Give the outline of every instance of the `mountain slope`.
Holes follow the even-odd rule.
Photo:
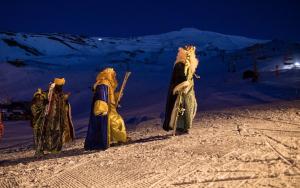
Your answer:
[[[130,70],[132,74],[127,85],[120,110],[127,122],[133,122],[138,123],[144,119],[156,117],[163,117],[164,105],[171,72],[176,55],[178,46],[192,43],[197,46],[197,55],[200,61],[198,72],[201,76],[201,80],[196,80],[196,94],[200,104],[200,109],[221,108],[231,106],[246,105],[255,103],[268,102],[280,99],[297,97],[298,82],[297,69],[293,74],[289,72],[283,73],[281,77],[277,79],[272,72],[275,66],[283,58],[285,51],[292,46],[285,42],[272,44],[277,48],[283,48],[279,51],[273,51],[271,45],[266,41],[197,30],[188,28],[159,35],[145,36],[131,38],[89,37],[59,33],[47,34],[9,33],[1,32],[0,37],[0,100],[23,100],[30,101],[35,90],[40,87],[47,89],[48,84],[56,77],[65,77],[67,81],[64,89],[72,93],[70,98],[73,108],[74,117],[79,119],[88,117],[92,92],[91,87],[98,72],[105,67],[113,67],[118,71],[119,84],[123,78],[124,72]],[[261,82],[255,85],[250,82],[241,79],[244,71],[253,67],[253,53],[247,49],[257,45],[263,46],[269,58],[260,60],[258,67],[266,73],[261,73]],[[228,67],[234,61],[237,69],[235,73],[228,72]],[[274,93],[284,93],[283,96],[274,95]],[[294,53],[300,53],[298,49]]]
[[[36,34],[14,33],[0,32],[0,61],[15,59],[26,59],[35,58],[35,56],[53,56],[73,54],[101,54],[109,52],[124,50],[131,51],[138,50],[151,51],[159,50],[162,48],[166,48],[173,49],[186,44],[193,44],[199,47],[199,49],[204,50],[207,48],[215,48],[227,50],[234,50],[246,47],[262,41],[261,40],[251,39],[243,37],[225,35],[217,33],[205,31],[201,31],[196,29],[181,29],[183,30],[152,36],[147,36],[134,38],[124,39],[104,37],[105,38],[93,37],[89,38],[82,36],[56,33],[50,34]]]

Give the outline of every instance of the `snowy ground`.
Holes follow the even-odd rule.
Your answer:
[[[284,101],[265,105],[256,105],[249,107],[226,109],[218,111],[208,111],[199,113],[190,134],[173,137],[161,130],[161,123],[159,118],[143,122],[137,129],[131,130],[129,134],[134,141],[126,145],[112,147],[105,151],[87,152],[83,151],[83,139],[79,139],[74,143],[65,147],[62,153],[57,155],[48,155],[40,160],[33,157],[34,151],[30,148],[9,149],[1,151],[1,170],[0,187],[99,187],[300,187],[300,155],[299,151],[300,123],[300,100],[296,101]]]
[[[43,159],[34,159],[32,147],[32,130],[27,121],[5,122],[5,133],[0,145],[0,187],[26,187],[30,186],[77,187],[123,186],[128,187],[268,187],[299,187],[299,130],[300,67],[283,65],[285,53],[292,48],[295,62],[300,60],[300,44],[276,40],[265,41],[190,29],[182,30],[159,35],[138,37],[129,39],[87,37],[63,34],[46,34],[0,33],[0,102],[7,99],[31,101],[32,94],[39,87],[45,88],[54,77],[66,77],[65,91],[71,92],[70,100],[72,107],[77,139],[75,143],[66,147],[61,155],[49,155]],[[129,70],[133,73],[129,79],[119,111],[124,118],[133,140],[130,144],[111,148],[104,152],[85,153],[82,148],[87,127],[92,93],[91,87],[98,72],[107,66],[116,68],[120,83],[125,72]],[[199,112],[191,134],[173,138],[161,130],[162,121],[170,76],[178,47],[186,44],[195,44],[200,62],[197,73],[202,77],[194,82],[199,106]],[[260,76],[257,83],[242,79],[243,71],[252,70],[255,58]],[[17,65],[8,61],[23,59],[25,64]],[[274,73],[277,64],[279,69],[279,76]],[[235,72],[230,70],[234,64]]]

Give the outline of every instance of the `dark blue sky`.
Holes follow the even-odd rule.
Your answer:
[[[88,0],[0,0],[0,30],[4,31],[33,32],[60,32],[82,34],[92,36],[103,36],[126,37],[155,34],[176,30],[186,27],[194,27],[199,29],[220,32],[226,34],[233,34],[256,38],[266,39],[279,38],[300,41],[300,0],[196,0]]]

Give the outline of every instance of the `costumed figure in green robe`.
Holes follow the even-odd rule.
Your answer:
[[[71,114],[71,107],[68,101],[69,94],[64,93],[62,89],[65,82],[65,78],[56,78],[53,83],[50,83],[49,90],[44,92],[39,88],[33,97],[31,109],[32,113],[32,125],[34,132],[34,139],[36,152],[36,156],[44,155],[44,151],[48,151],[52,153],[58,153],[61,151],[63,144],[74,140],[74,136],[75,137]]]

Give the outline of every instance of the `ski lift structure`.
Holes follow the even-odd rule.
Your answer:
[[[284,59],[283,64],[286,65],[290,65],[294,64],[294,60],[295,61],[293,56],[291,52],[288,52],[284,57]]]
[[[292,56],[287,56],[285,57],[284,58],[284,65],[292,65],[294,62],[294,60]]]

